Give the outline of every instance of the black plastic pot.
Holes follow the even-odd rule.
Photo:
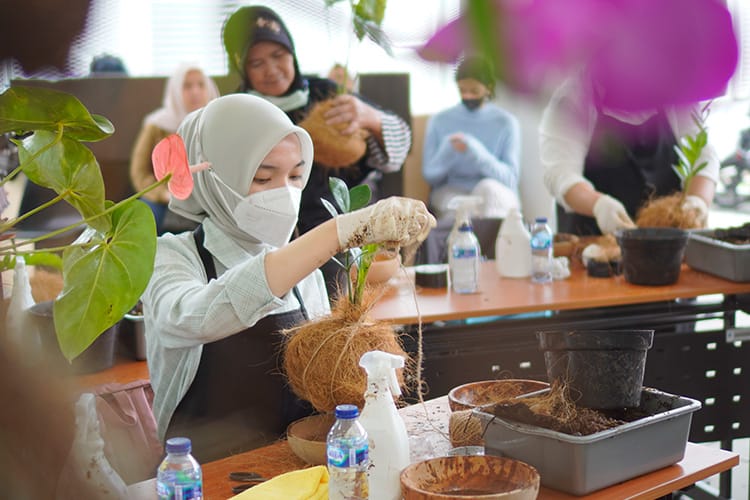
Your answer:
[[[616,232],[616,238],[621,250],[623,273],[626,281],[633,284],[644,285],[667,285],[674,284],[678,280],[685,249],[688,239],[688,232],[675,228],[634,228]]]
[[[544,353],[547,375],[550,382],[558,380],[566,384],[574,401],[580,406],[597,409],[613,409],[639,406],[643,384],[647,350],[652,346],[654,330],[590,330],[588,331],[542,331],[537,333],[540,348]]]
[[[53,301],[46,301],[35,304],[30,310],[37,326],[43,348],[48,362],[54,366],[62,368],[76,374],[83,374],[97,372],[112,367],[114,363],[116,342],[119,322],[102,333],[92,344],[70,363],[64,357],[59,347],[53,320]]]

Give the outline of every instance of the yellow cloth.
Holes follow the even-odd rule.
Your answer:
[[[265,482],[252,487],[233,497],[231,499],[246,500],[258,499],[267,500],[326,500],[328,496],[328,486],[329,476],[326,466],[320,466],[298,470],[279,475]]]

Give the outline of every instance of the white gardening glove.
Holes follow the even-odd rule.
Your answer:
[[[608,195],[602,195],[595,203],[593,207],[593,213],[600,230],[604,234],[613,233],[619,229],[632,228],[636,227],[621,202]]]
[[[416,242],[423,242],[429,232],[436,224],[435,218],[430,214],[422,201],[400,197],[390,197],[367,207],[345,214],[336,217],[338,239],[341,250],[373,243],[383,243],[391,247],[404,247]]]
[[[695,215],[695,219],[699,228],[705,228],[707,224],[708,212],[708,205],[702,197],[695,195],[687,195],[682,205],[683,211],[688,212],[692,211]]]

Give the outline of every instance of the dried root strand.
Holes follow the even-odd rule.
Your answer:
[[[696,209],[686,209],[683,207],[684,197],[683,193],[679,192],[671,195],[651,199],[638,212],[635,222],[638,227],[670,227],[682,229],[698,229],[703,227],[705,223],[700,214]]]

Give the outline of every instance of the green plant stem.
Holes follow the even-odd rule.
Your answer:
[[[61,193],[54,198],[34,208],[14,219],[9,223],[0,225],[0,234],[1,234],[11,229],[19,223],[26,219],[43,210],[63,200],[65,198]]]
[[[44,253],[49,253],[60,252],[72,248],[81,248],[86,247],[89,243],[82,243],[78,244],[69,244],[57,247],[48,247],[37,249],[33,249],[21,252],[25,254]],[[13,246],[15,248],[25,246],[26,242],[25,241]],[[0,251],[0,255],[5,255],[5,250]]]
[[[51,238],[87,223],[95,219],[112,212],[124,204],[133,200],[137,199],[151,191],[159,186],[168,182],[172,174],[168,173],[165,177],[135,194],[118,202],[101,212],[92,216],[46,234],[38,237],[27,240],[19,244],[5,247],[0,247],[0,255],[8,254],[13,249],[17,247],[25,246],[39,242]],[[17,221],[5,228],[6,231],[11,230]]]

